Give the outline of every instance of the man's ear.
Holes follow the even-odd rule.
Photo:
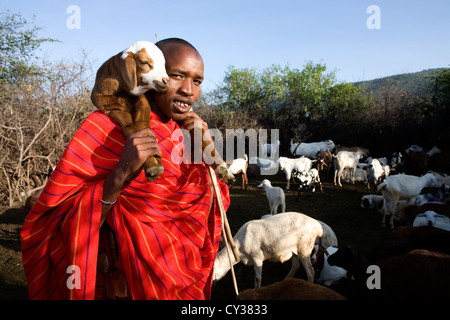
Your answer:
[[[130,52],[127,52],[128,56],[122,61],[121,68],[121,75],[124,82],[125,89],[129,94],[137,85],[136,65],[135,61],[134,56],[134,54]]]

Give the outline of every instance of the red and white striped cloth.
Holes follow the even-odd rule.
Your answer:
[[[134,299],[210,299],[213,266],[218,249],[221,231],[220,211],[211,191],[207,167],[203,164],[176,164],[171,161],[171,152],[181,153],[182,141],[173,141],[174,131],[180,128],[175,121],[163,122],[152,112],[151,128],[158,140],[163,156],[164,173],[151,183],[147,181],[143,172],[124,189],[112,209],[106,223],[115,231],[119,252],[119,268],[125,273],[129,295]],[[30,299],[95,299],[95,292],[99,243],[99,230],[104,180],[118,162],[125,142],[121,127],[101,112],[95,111],[86,118],[72,139],[37,202],[28,215],[21,230],[23,263],[28,285]],[[70,266],[78,266],[80,289],[66,284],[72,274]],[[224,207],[228,208],[230,200],[227,186],[219,180]]]

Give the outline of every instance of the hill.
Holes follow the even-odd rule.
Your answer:
[[[414,94],[422,96],[426,96],[431,95],[431,77],[438,74],[442,71],[448,68],[435,68],[412,73],[407,73],[389,76],[366,81],[357,82],[353,83],[364,88],[369,92],[376,93],[378,89],[386,87],[391,85],[395,86],[398,92],[405,91],[408,93]]]

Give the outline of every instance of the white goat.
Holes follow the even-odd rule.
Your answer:
[[[415,197],[420,194],[421,190],[426,187],[435,187],[439,185],[433,174],[429,173],[420,177],[411,175],[401,174],[390,176],[382,183],[377,188],[377,192],[383,191],[383,205],[384,209],[382,215],[382,226],[385,227],[385,216],[390,214],[390,228],[394,228],[393,220],[397,204],[400,199],[406,199],[413,202]]]
[[[310,256],[314,248],[315,241],[317,237],[322,237],[324,232],[320,222],[302,213],[292,212],[286,212],[256,220],[252,220],[246,223],[241,227],[233,238],[240,257],[240,261],[246,265],[253,265],[255,274],[255,288],[261,287],[263,261],[268,260],[281,262],[285,262],[295,256],[292,260],[292,267],[286,278],[292,277],[298,269],[301,263],[306,271],[308,282],[314,282],[314,273],[311,261]],[[218,253],[214,267],[214,275],[213,280],[217,281],[224,277],[230,268],[229,260],[225,247]],[[232,256],[232,265],[237,263]]]
[[[277,149],[278,150],[280,145],[280,141],[278,140],[276,140],[276,141],[270,144],[261,144],[260,149],[260,156],[269,156],[273,158],[273,155],[277,153]]]
[[[322,284],[326,286],[329,286],[347,275],[347,271],[341,267],[328,264],[328,257],[337,251],[339,249],[335,246],[330,246],[326,248],[315,244],[315,248],[318,262],[321,263],[316,263],[315,267],[316,271],[319,271],[320,273],[319,277],[316,278],[316,283]]]
[[[277,214],[278,208],[280,205],[281,207],[281,212],[285,212],[286,205],[285,202],[285,195],[283,190],[279,187],[273,187],[268,179],[264,179],[257,187],[262,187],[264,188],[269,202],[270,212],[271,215]]]
[[[335,145],[332,140],[328,140],[319,142],[313,142],[309,143],[301,142],[294,143],[291,139],[290,146],[290,151],[292,155],[297,156],[304,156],[312,158],[316,158],[317,154],[324,151],[331,150],[335,149]]]
[[[312,167],[313,161],[306,157],[294,158],[280,157],[278,160],[279,165],[281,170],[285,172],[286,176],[287,183],[286,190],[288,190],[290,186],[290,182],[291,174],[294,169],[298,170],[299,172],[306,171],[310,171]]]
[[[355,173],[359,160],[362,156],[361,152],[342,151],[338,151],[337,155],[333,155],[335,166],[334,183],[336,186],[336,178],[338,178],[338,183],[342,188],[341,177],[344,169],[349,168],[351,172],[351,180],[354,184]]]
[[[247,154],[245,154],[245,158],[239,158],[235,159],[230,163],[232,164],[227,164],[228,170],[228,172],[234,176],[241,174],[242,178],[242,188],[247,188],[248,182],[247,176],[248,160]]]

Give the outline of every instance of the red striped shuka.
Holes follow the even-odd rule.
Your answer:
[[[99,285],[97,262],[102,240],[101,231],[107,225],[116,235],[118,259],[115,265],[125,276],[128,296],[133,299],[209,299],[211,294],[212,272],[221,236],[221,220],[220,211],[211,189],[206,164],[177,163],[171,159],[171,153],[182,155],[183,145],[181,135],[174,134],[179,127],[173,119],[163,124],[155,113],[151,114],[151,128],[158,140],[163,156],[164,173],[151,183],[146,180],[144,171],[124,189],[113,206],[104,226],[100,229],[103,189],[103,182],[118,162],[125,142],[121,126],[99,111],[95,111],[86,118],[72,139],[37,202],[27,216],[21,231],[23,264],[27,280],[30,299],[93,299],[105,296],[97,294]],[[223,182],[219,181],[224,207],[228,208],[230,202],[228,187]]]

